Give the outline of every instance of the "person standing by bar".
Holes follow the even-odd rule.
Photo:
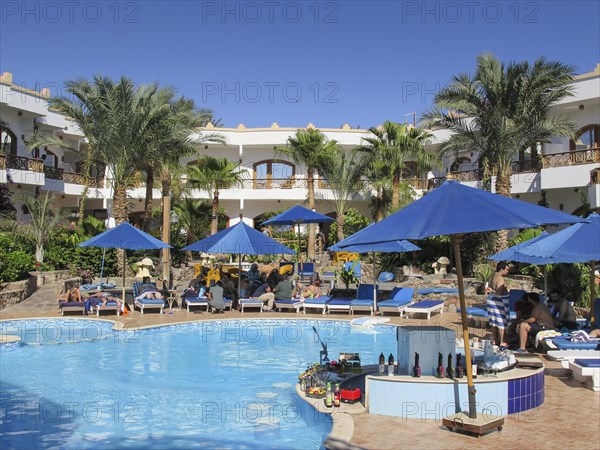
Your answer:
[[[509,293],[504,276],[508,274],[509,266],[506,262],[501,261],[497,263],[496,270],[490,279],[486,288],[487,298],[487,307],[490,326],[495,327],[496,340],[497,344],[502,348],[508,347],[504,340],[504,331],[507,326],[509,314]]]

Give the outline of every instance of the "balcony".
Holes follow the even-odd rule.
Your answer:
[[[46,166],[44,168],[44,172],[47,178],[55,180],[61,180],[67,183],[82,185],[84,185],[86,178],[83,174],[79,173],[69,172],[65,172],[63,169]],[[103,178],[88,178],[88,186],[95,188],[99,188],[103,187]]]
[[[43,160],[39,159],[30,158],[14,155],[4,154],[0,156],[0,170],[5,170],[9,169],[34,172],[41,173],[44,171],[44,167]]]
[[[592,148],[588,149],[551,154],[542,156],[542,160],[543,168],[551,168],[568,166],[597,163],[600,162],[600,148]]]

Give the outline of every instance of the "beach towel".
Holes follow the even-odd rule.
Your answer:
[[[553,330],[544,330],[537,333],[535,339],[535,347],[537,348],[539,344],[539,342],[543,340],[543,339],[550,338],[558,336],[561,336],[561,333],[557,331]]]
[[[507,325],[509,312],[509,295],[501,296],[490,294],[487,299],[487,307],[489,323],[490,327],[496,327],[500,329],[505,329]]]
[[[590,343],[599,342],[599,338],[590,337],[587,332],[586,332],[582,330],[578,330],[571,333],[570,338],[571,342],[576,343]]]

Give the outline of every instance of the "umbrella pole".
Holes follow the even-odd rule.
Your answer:
[[[590,261],[591,271],[590,292],[590,305],[592,310],[593,310],[595,299],[595,275],[596,265],[594,260]],[[598,324],[596,324],[596,327],[598,327]]]
[[[241,281],[242,277],[241,264],[241,256],[242,255],[238,254],[238,303],[241,296]]]
[[[461,235],[452,235],[452,240],[454,249],[455,265],[457,273],[457,277],[461,310],[461,319],[463,331],[463,336],[465,352],[468,386],[469,417],[473,419],[477,418],[476,403],[476,390],[474,385],[471,361],[471,352],[469,340],[469,334],[466,310],[466,303],[464,289],[460,247],[461,239],[462,239]]]
[[[548,298],[547,281],[547,265],[543,265],[544,281],[544,294],[546,297],[546,302]]]
[[[126,304],[125,289],[126,267],[126,251],[127,250],[123,249],[123,262],[122,287],[122,303],[124,308],[125,302]]]
[[[303,275],[300,279],[300,274],[303,273],[303,266],[301,248],[301,241],[300,226],[300,222],[298,222],[297,225],[298,246],[298,252],[299,258],[298,271],[299,279],[303,280]]]
[[[99,286],[101,289],[103,282],[103,273],[105,262],[105,260],[106,246],[103,250],[103,254],[102,259],[100,277],[100,286]]]
[[[377,315],[377,290],[376,265],[375,252],[372,252],[373,264],[373,298],[374,300],[373,315]]]

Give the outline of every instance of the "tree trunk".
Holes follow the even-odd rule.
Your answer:
[[[43,263],[44,257],[44,248],[42,243],[38,243],[40,244],[36,244],[35,256],[36,262],[41,263]]]
[[[211,211],[211,235],[213,235],[217,233],[218,229],[218,218],[219,196],[219,192],[217,188],[214,192]]]
[[[86,203],[89,189],[90,176],[91,160],[89,156],[85,158],[84,169],[84,174],[83,172],[84,180],[84,185],[80,200],[78,214],[78,224],[81,225],[83,221],[85,208]]]
[[[377,204],[376,215],[376,221],[378,222],[382,220],[383,220],[384,216],[383,210],[384,204],[384,200],[383,196],[384,196],[383,188],[378,188],[377,191],[377,201],[376,206]]]
[[[337,230],[337,234],[338,242],[344,239],[344,224],[345,222],[343,213],[342,215],[338,214],[336,218]]]
[[[115,186],[113,198],[113,202],[115,222],[118,225],[124,222],[128,222],[127,201],[127,189],[125,183],[115,183]]]
[[[400,193],[399,194],[400,186],[400,177],[398,173],[395,173],[393,179],[392,203],[392,208],[394,211],[399,207],[399,203]]]
[[[315,205],[314,178],[314,168],[307,168],[307,178],[308,200],[308,205],[309,209],[313,210]],[[310,224],[308,228],[309,234],[308,238],[307,257],[310,260],[314,260],[315,254],[315,224]]]
[[[146,184],[145,203],[144,207],[145,211],[143,223],[143,229],[146,233],[149,231],[152,218],[153,199],[154,177],[154,172],[153,168],[149,167],[146,170]]]
[[[497,194],[511,198],[511,173],[510,164],[503,166],[499,167],[496,177],[495,189]],[[495,248],[496,252],[502,251],[508,247],[508,230],[499,230],[497,233],[497,240]]]
[[[165,167],[161,175],[162,191],[162,216],[163,220],[162,229],[162,241],[170,245],[170,236],[171,232],[170,227],[171,203],[171,172]],[[170,256],[170,248],[164,248],[161,252],[162,257],[163,279],[170,283],[170,267],[171,263]]]
[[[127,188],[125,183],[115,183],[113,202],[115,222],[117,225],[128,221],[127,204]],[[124,257],[125,249],[117,249],[117,256],[120,266],[120,275],[127,274],[127,264],[126,257]]]

